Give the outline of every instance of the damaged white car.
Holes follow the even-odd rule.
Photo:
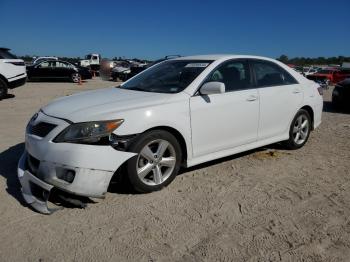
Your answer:
[[[114,175],[123,167],[122,175],[126,176],[134,189],[140,192],[149,192],[158,190],[169,184],[176,176],[181,166],[187,167],[247,150],[282,141],[291,149],[301,148],[308,139],[311,130],[320,124],[323,103],[320,86],[305,78],[285,65],[273,59],[251,56],[227,55],[207,55],[203,56],[183,57],[165,61],[151,67],[118,87],[80,93],[58,99],[39,110],[28,123],[25,136],[25,151],[19,162],[18,173],[24,198],[34,209],[47,214],[53,211],[47,207],[47,201],[53,189],[70,195],[103,198]]]

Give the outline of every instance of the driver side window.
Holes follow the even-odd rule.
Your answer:
[[[235,91],[247,89],[251,87],[251,81],[249,67],[247,61],[230,61],[221,65],[211,73],[209,77],[208,82],[221,82],[225,84],[225,88],[226,92],[230,92]]]
[[[41,62],[38,66],[38,68],[48,68],[49,66],[49,62],[47,61],[43,61],[45,62]]]

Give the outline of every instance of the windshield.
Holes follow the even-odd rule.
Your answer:
[[[198,60],[169,60],[154,66],[148,70],[141,73],[121,86],[119,87],[125,89],[143,91],[147,92],[168,93],[176,93],[180,92],[186,88],[212,61]]]
[[[0,59],[17,59],[17,57],[9,52],[7,49],[0,49]]]

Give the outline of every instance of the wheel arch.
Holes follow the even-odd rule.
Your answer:
[[[180,145],[182,153],[182,164],[183,164],[187,161],[188,155],[188,147],[186,143],[186,141],[182,134],[176,129],[172,127],[168,126],[157,126],[148,129],[143,132],[144,133],[149,131],[158,130],[163,130],[168,132],[175,136],[175,137],[178,141]]]
[[[180,145],[182,153],[182,165],[185,166],[188,158],[188,151],[192,148],[188,146],[184,137],[178,130],[172,127],[164,125],[160,125],[162,126],[156,126],[149,128],[138,134],[134,136],[136,138],[140,135],[150,131],[157,130],[161,130],[166,131],[175,136],[175,137],[178,141]],[[108,184],[110,189],[110,187],[113,182],[121,183],[121,184],[125,183],[125,166],[127,161],[125,161],[114,173]]]
[[[309,114],[311,118],[311,126],[313,131],[314,127],[314,111],[311,106],[307,105],[305,105],[301,108],[300,109],[306,110]]]

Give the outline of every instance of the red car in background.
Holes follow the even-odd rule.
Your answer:
[[[333,78],[333,82],[335,83],[339,83],[339,82],[344,80],[348,78],[350,78],[350,68],[342,68],[340,69],[334,73]]]
[[[319,81],[323,82],[327,84],[335,84],[347,78],[350,78],[350,68],[326,68],[328,69],[323,69],[314,74],[308,75],[307,78],[314,81],[318,82]]]

